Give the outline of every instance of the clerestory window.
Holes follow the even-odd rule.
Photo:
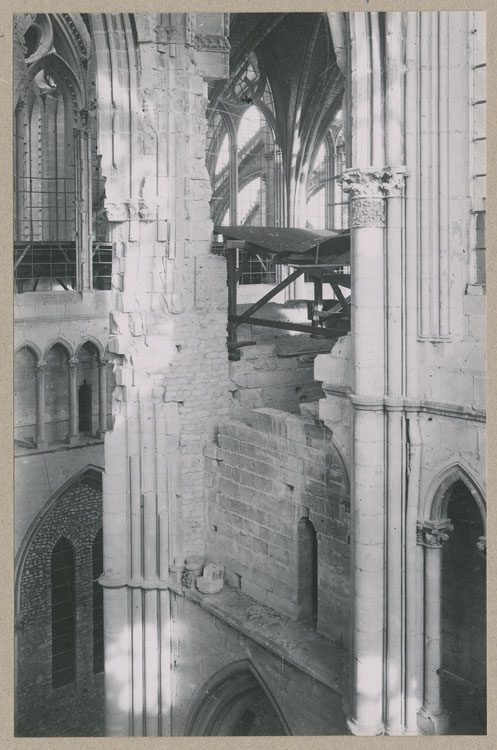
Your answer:
[[[25,58],[27,73],[15,110],[14,199],[14,278],[16,293],[67,291],[86,289],[110,289],[112,249],[107,236],[107,223],[101,210],[104,192],[104,182],[100,173],[96,136],[96,123],[90,115],[89,91],[92,68],[89,62],[91,40],[86,31],[79,30],[79,43],[85,37],[88,49],[84,51],[74,42],[74,50],[58,25],[60,21],[54,16],[40,14],[25,32]]]
[[[222,225],[279,226],[281,222],[281,154],[276,145],[274,134],[274,104],[270,85],[256,56],[253,52],[241,64],[210,112],[207,163],[213,190],[211,213],[214,223]],[[242,249],[238,254],[237,267],[241,269],[240,284],[276,284],[276,269],[273,263],[267,259],[247,257]]]

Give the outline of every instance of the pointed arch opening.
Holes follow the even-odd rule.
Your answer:
[[[486,734],[486,582],[485,529],[480,510],[466,483],[458,479],[447,492],[444,504],[453,529],[442,549],[441,625],[442,653],[441,682],[442,704],[449,714],[450,733]]]
[[[221,671],[205,684],[190,712],[185,731],[185,736],[278,736],[291,734],[276,703],[258,673],[249,661],[245,660],[232,665]]]
[[[99,367],[100,359],[99,352],[93,342],[87,341],[78,349],[78,371],[77,375],[78,393],[78,422],[79,433],[85,435],[90,436],[94,434],[99,417]],[[105,409],[105,404],[101,406]]]
[[[430,718],[435,734],[486,734],[486,572],[485,501],[479,486],[460,465],[456,464],[438,476],[433,485],[435,491],[428,496],[425,505],[425,520],[418,521],[418,543],[424,546],[424,701],[420,716],[423,733],[428,728],[424,726],[425,717]]]
[[[65,441],[69,432],[69,355],[67,350],[61,343],[55,343],[46,354],[45,396],[44,394],[46,419],[46,434],[48,443]]]

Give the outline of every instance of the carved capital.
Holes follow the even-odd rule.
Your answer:
[[[445,542],[449,539],[450,535],[454,528],[449,519],[444,519],[439,521],[426,520],[418,522],[416,527],[417,537],[417,543],[429,548],[441,548]]]
[[[385,208],[384,199],[380,197],[354,197],[350,203],[350,224],[351,228],[381,227],[385,227]]]
[[[348,193],[350,197],[351,228],[370,227],[383,227],[385,223],[385,198],[402,195],[406,176],[406,171],[404,167],[396,168],[391,167],[377,168],[372,167],[364,169],[353,168],[345,171],[339,178],[343,186],[344,192]]]
[[[383,177],[381,187],[381,189],[385,197],[402,197],[405,189],[405,182],[408,175],[406,167],[400,166],[402,167],[385,167],[383,171]]]
[[[481,535],[476,543],[476,547],[477,551],[482,553],[486,556],[486,537]]]
[[[344,171],[339,178],[343,185],[344,192],[348,192],[351,198],[383,198],[402,190],[404,185],[405,179],[407,173],[405,167],[383,167],[381,168],[369,167],[364,169],[352,168]]]

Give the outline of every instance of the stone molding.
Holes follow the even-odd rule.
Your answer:
[[[170,575],[166,581],[155,577],[149,581],[143,578],[110,578],[104,574],[98,579],[98,583],[104,588],[111,589],[120,589],[124,588],[150,590],[171,590],[180,595],[184,595],[184,590],[181,584],[176,583]]]
[[[426,401],[417,401],[410,399],[395,399],[391,397],[377,398],[362,396],[352,393],[349,386],[335,386],[323,383],[322,388],[326,395],[335,396],[348,399],[352,405],[359,409],[376,409],[383,408],[387,411],[403,411],[407,414],[427,414],[460,419],[482,423],[486,423],[486,413],[481,411],[473,410],[457,405]]]
[[[384,407],[384,402],[383,398],[370,397],[349,393],[348,396],[349,399],[354,408],[359,410],[376,411],[383,411]]]
[[[203,50],[215,52],[229,53],[231,48],[228,39],[224,36],[212,34],[200,35],[202,34],[196,34],[194,40],[194,45],[197,51]]]
[[[42,13],[44,14],[32,14],[31,25],[36,22],[36,25],[38,29],[38,39],[36,48],[30,56],[26,58],[25,62],[29,66],[37,62],[47,55],[54,51],[53,47],[54,35],[52,22],[49,14]],[[25,32],[28,30],[26,27]]]
[[[344,192],[350,195],[351,216],[350,221],[351,228],[384,227],[386,218],[385,207],[385,199],[391,197],[402,197],[407,173],[405,167],[385,167],[379,168],[369,167],[364,169],[352,168],[345,171],[340,177]]]
[[[478,422],[486,423],[486,413],[482,411],[474,410],[452,404],[446,404],[439,402],[424,401],[404,400],[404,406],[406,413],[423,413],[434,414],[447,417],[463,419]]]
[[[432,520],[428,520],[418,521],[416,526],[417,544],[430,548],[440,549],[449,538],[454,528],[449,519],[443,519],[438,521]]]
[[[63,13],[62,16],[66,22],[67,26],[70,30],[79,49],[80,55],[83,60],[87,60],[89,56],[88,44],[90,43],[90,39],[84,40],[76,24],[73,19],[73,14],[67,13]]]

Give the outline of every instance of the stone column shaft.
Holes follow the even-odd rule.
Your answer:
[[[107,428],[107,417],[106,410],[107,392],[107,384],[106,380],[107,376],[107,364],[105,360],[102,360],[99,364],[99,437],[103,438]]]
[[[441,710],[440,680],[438,672],[441,666],[442,657],[441,644],[441,609],[440,605],[441,587],[441,548],[425,548],[425,699],[424,706],[427,711],[438,714]]]
[[[387,499],[386,503],[387,525],[386,553],[387,567],[386,591],[387,609],[386,636],[386,696],[385,709],[386,731],[388,735],[402,735],[404,722],[404,670],[403,647],[405,635],[403,597],[405,519],[404,514],[406,488],[404,479],[406,458],[405,424],[402,403],[404,392],[404,366],[403,231],[403,207],[404,169],[393,169],[388,171],[392,178],[385,189],[388,223],[386,230],[386,300],[386,349],[385,354],[386,376],[386,433]],[[392,143],[391,150],[397,153]]]
[[[352,678],[351,715],[348,720],[350,731],[357,735],[377,735],[383,733],[384,645],[384,542],[385,510],[384,505],[385,465],[383,397],[385,388],[384,373],[384,316],[383,312],[384,280],[384,241],[385,207],[381,187],[384,171],[352,169],[342,175],[345,191],[350,193],[351,225],[351,261],[353,297],[352,308],[352,338],[354,357],[354,392],[350,397],[354,410],[352,506],[353,577],[354,587],[353,603]]]
[[[386,641],[386,731],[388,735],[401,735],[403,731],[403,699],[404,695],[403,680],[403,651],[404,635],[402,598],[403,594],[402,580],[404,563],[403,558],[403,530],[405,521],[403,513],[404,501],[403,471],[405,463],[403,452],[404,438],[402,421],[403,417],[401,410],[388,410],[387,415],[387,501],[386,505],[387,521],[387,571],[386,590],[387,608]]]
[[[78,403],[77,380],[77,368],[78,362],[72,359],[69,363],[69,443],[73,444],[77,442],[79,437],[78,422]]]
[[[130,719],[132,702],[130,665],[131,661],[131,647],[130,630],[127,624],[129,620],[129,612],[128,591],[125,587],[115,588],[104,587],[104,634],[106,647],[105,652],[105,714],[106,734],[114,736],[129,736],[133,734]],[[107,646],[112,643],[112,648]]]
[[[171,662],[171,648],[162,648],[160,655],[160,698],[161,702],[160,709],[161,722],[160,731],[161,736],[172,736],[172,672],[173,666]],[[164,644],[171,644],[171,596],[169,590],[162,590],[159,592],[160,618],[160,641]]]
[[[427,521],[418,523],[417,529],[418,535],[418,543],[424,545],[424,566],[425,594],[424,608],[425,616],[424,638],[425,642],[424,667],[424,698],[422,714],[433,722],[435,734],[444,734],[448,727],[447,717],[443,709],[441,697],[440,670],[442,663],[441,621],[442,555],[442,546],[449,537],[453,527],[447,519],[439,521]]]
[[[46,447],[45,428],[45,379],[46,365],[41,364],[37,366],[36,373],[37,403],[37,426],[36,443],[38,448],[42,448]]]
[[[352,688],[352,708],[349,726],[353,733],[359,735],[375,735],[383,733],[383,662],[384,640],[384,520],[383,475],[384,448],[383,417],[382,411],[359,408],[356,404],[354,411],[354,457],[352,535],[353,543],[353,562],[352,567],[353,587]]]

